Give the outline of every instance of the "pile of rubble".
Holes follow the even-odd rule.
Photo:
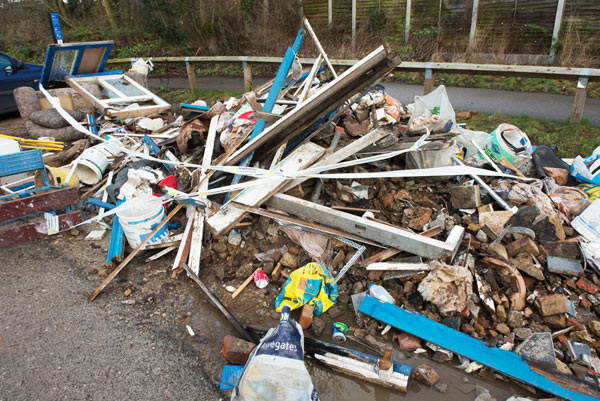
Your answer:
[[[227,317],[237,322],[223,304],[233,303],[253,281],[263,303],[257,314],[276,316],[282,305],[301,310],[298,321],[316,337],[333,334],[335,340],[352,340],[381,355],[375,371],[384,370],[388,348],[431,354],[435,361],[459,360],[459,367],[470,373],[489,369],[564,398],[576,399],[573,393],[597,396],[600,367],[600,258],[597,190],[593,164],[597,155],[565,161],[547,146],[533,147],[525,133],[505,123],[491,134],[471,131],[458,123],[444,87],[403,106],[378,84],[399,62],[383,45],[338,76],[323,51],[312,67],[304,71],[295,57],[304,34],[302,29],[293,48],[289,49],[275,79],[238,99],[225,99],[209,106],[200,101],[184,107],[185,117],[167,114],[163,99],[147,94],[138,69],[134,80],[126,74],[67,79],[73,95],[89,101],[98,112],[81,125],[58,98],[42,89],[42,93],[77,136],[85,136],[63,151],[45,156],[36,192],[5,184],[0,208],[18,210],[17,204],[39,205],[36,199],[60,192],[63,202],[50,208],[71,207],[65,214],[48,214],[42,222],[12,222],[0,235],[1,246],[83,225],[96,227],[89,237],[99,241],[109,230],[111,236],[104,281],[89,298],[91,302],[139,252],[146,251],[149,260],[172,257],[169,263],[175,274],[184,270],[208,293],[201,280],[216,276],[224,287],[216,301]],[[527,360],[531,370],[497,366],[488,361],[487,348],[466,350],[459,332],[490,347]],[[380,374],[371,381],[406,391],[411,370],[398,370],[404,381],[396,382]],[[421,366],[411,374],[432,386],[439,378],[428,366]],[[245,359],[229,349],[245,349],[246,358],[252,347],[243,343],[225,346],[224,354],[242,365]],[[310,343],[305,349],[330,367],[337,364],[317,351],[321,345]],[[419,322],[415,327],[397,315],[402,309]],[[32,219],[27,212],[10,216]],[[528,378],[540,376],[554,385]],[[125,238],[132,251],[125,257]]]

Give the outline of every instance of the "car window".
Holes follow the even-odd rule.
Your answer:
[[[8,66],[12,65],[10,61],[7,57],[0,55],[0,70],[2,70]]]

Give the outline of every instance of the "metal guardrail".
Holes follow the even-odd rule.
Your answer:
[[[589,81],[600,81],[600,69],[564,67],[518,65],[484,64],[455,63],[435,62],[402,62],[396,67],[396,71],[425,73],[424,90],[425,95],[433,90],[435,73],[448,73],[474,75],[509,76],[576,80],[577,87],[570,119],[570,122],[581,122],[586,98],[586,90]],[[231,64],[242,63],[244,74],[244,86],[247,90],[251,90],[252,82],[251,64],[280,64],[284,58],[278,57],[232,56],[194,56],[192,57],[152,57],[152,63],[185,63],[191,91],[196,88],[195,70],[190,63],[227,63]],[[359,60],[343,59],[330,59],[333,66],[348,67],[354,65]],[[121,64],[135,62],[137,58],[108,59],[108,64]],[[300,58],[300,63],[310,65],[315,62],[315,58]]]

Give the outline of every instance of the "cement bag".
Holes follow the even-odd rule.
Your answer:
[[[425,133],[427,127],[433,133],[450,131],[456,133],[455,113],[446,92],[445,86],[441,85],[436,89],[423,97],[415,96],[415,109],[408,123],[407,127],[408,133]]]
[[[290,309],[288,305],[283,307],[278,327],[270,329],[261,341],[250,354],[240,378],[233,391],[231,401],[318,401],[319,397],[304,363],[304,339],[302,327],[289,317]]]

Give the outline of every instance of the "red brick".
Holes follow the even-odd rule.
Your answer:
[[[303,329],[308,329],[311,325],[313,321],[314,314],[314,306],[307,304],[305,304],[302,309],[301,314],[299,320],[299,322]]]
[[[420,339],[410,334],[406,333],[402,333],[398,335],[398,341],[400,349],[407,350],[414,350],[422,347]]]
[[[255,346],[255,344],[236,337],[230,335],[226,335],[223,339],[223,347],[221,351],[222,355],[231,363],[241,365],[245,365],[250,353]]]
[[[591,294],[594,294],[600,290],[597,286],[584,279],[580,279],[575,283],[577,287]]]

